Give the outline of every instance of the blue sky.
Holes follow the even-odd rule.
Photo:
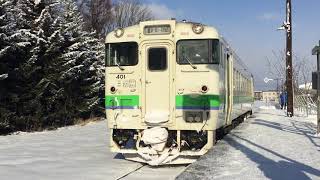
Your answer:
[[[213,26],[217,28],[226,38],[237,53],[248,66],[251,71],[254,75],[256,80],[255,84],[257,89],[270,89],[275,88],[275,83],[267,84],[263,83],[263,77],[270,76],[266,61],[267,56],[270,59],[274,58],[271,51],[279,51],[285,49],[285,32],[276,30],[282,24],[285,19],[285,0],[205,0],[142,0],[152,9],[157,19],[167,19],[171,17],[175,17],[179,20],[185,19],[189,21],[194,21]],[[320,41],[320,15],[319,11],[320,5],[320,0],[292,0],[293,6],[293,48],[294,54],[301,58],[307,58],[309,63],[312,63],[315,68],[316,57],[311,55],[311,49]]]

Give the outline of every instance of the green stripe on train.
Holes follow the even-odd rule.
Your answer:
[[[220,105],[220,96],[218,95],[177,95],[176,98],[176,106],[204,106],[215,107],[219,107]]]
[[[105,105],[106,107],[113,106],[139,106],[139,96],[137,95],[107,95],[109,96],[105,96]]]
[[[233,96],[233,103],[236,104],[241,103],[245,103],[254,102],[254,98],[250,96]],[[225,100],[225,95],[220,95],[220,103],[223,104]]]
[[[204,106],[216,107],[220,106],[221,103],[224,103],[224,95],[176,95],[176,106]],[[107,95],[109,96],[105,96],[105,105],[106,107],[113,106],[139,106],[139,95]],[[243,96],[234,96],[233,101],[234,103],[238,103],[253,102],[253,97]],[[120,104],[115,104],[118,103]]]
[[[241,103],[246,103],[253,102],[254,101],[253,97],[247,96],[234,96],[233,101],[234,104]]]

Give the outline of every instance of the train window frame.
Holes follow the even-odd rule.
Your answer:
[[[220,41],[220,48],[219,46],[220,51],[220,55],[219,60],[220,58],[219,62],[220,61],[219,63],[223,65],[223,69],[225,66],[224,51],[224,46],[223,42]]]
[[[221,41],[219,41],[219,55],[220,53],[219,60],[219,65],[223,70],[225,65],[224,64],[223,58],[222,60],[221,54],[223,54],[222,47],[223,45]]]
[[[147,50],[147,54],[146,58],[147,56],[147,61],[146,65],[148,70],[152,72],[157,72],[166,71],[168,68],[168,62],[169,64],[168,58],[169,60],[168,52],[168,48],[164,46],[156,46],[152,47],[149,47]],[[149,53],[150,49],[165,49],[166,55],[166,64],[165,69],[153,70],[155,69],[150,69],[149,62]]]
[[[134,64],[126,65],[118,64],[121,66],[126,66],[128,67],[133,66],[137,66],[139,63],[139,46],[138,42],[134,41],[128,41],[126,42],[119,42],[105,43],[105,66],[106,68],[111,67],[117,67],[118,65],[114,64],[116,65],[108,65],[110,64],[108,59],[109,57],[108,53],[108,49],[107,46],[111,44],[125,44],[134,43],[136,46],[136,55],[135,53],[136,57],[135,56],[136,60]]]
[[[220,41],[217,37],[217,39],[181,39],[176,42],[176,63],[179,65],[189,65],[189,63],[188,62],[182,63],[180,62],[179,57],[180,52],[179,51],[179,43],[183,41],[201,41],[205,40],[208,41],[208,58],[209,58],[207,63],[199,63],[191,62],[192,64],[197,65],[206,65],[210,64],[219,65],[220,63],[221,53],[219,49],[220,49],[221,45]],[[213,51],[212,47],[213,41],[216,41],[218,46],[217,51],[216,51],[218,54],[217,61],[214,62],[212,56],[213,54],[212,50]],[[210,42],[212,43],[209,43]]]

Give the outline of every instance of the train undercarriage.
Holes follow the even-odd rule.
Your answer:
[[[146,163],[153,166],[168,164],[189,164],[197,160],[198,157],[204,155],[215,144],[216,140],[220,139],[232,129],[237,126],[253,113],[249,111],[233,120],[231,124],[215,131],[205,131],[183,130],[172,130],[162,127],[155,127],[147,129],[135,130],[137,129],[112,129],[112,151],[122,153],[126,159],[139,162]]]

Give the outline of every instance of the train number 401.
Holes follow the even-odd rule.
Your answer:
[[[125,79],[127,77],[124,75],[118,75],[117,74],[116,79]]]

